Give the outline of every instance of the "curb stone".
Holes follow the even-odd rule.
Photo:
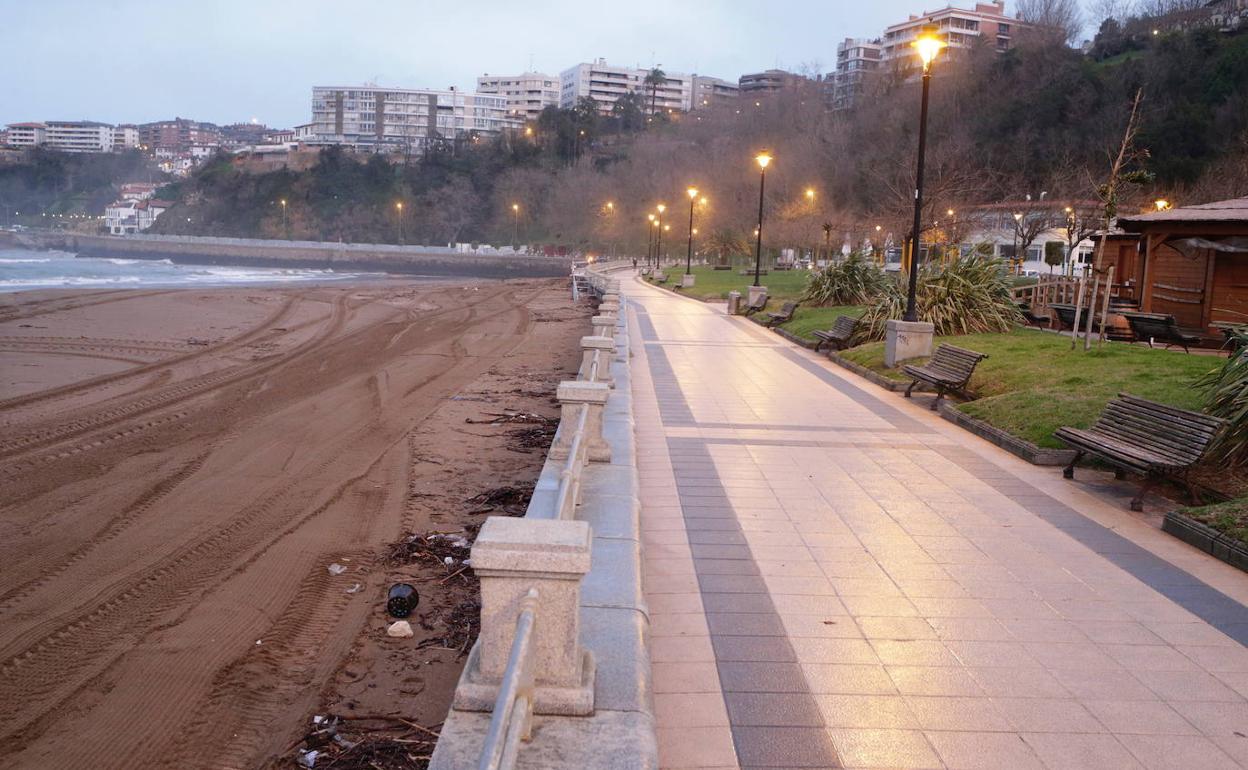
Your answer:
[[[1208,526],[1177,511],[1170,511],[1165,516],[1162,528],[1165,532],[1222,561],[1248,573],[1248,547]]]
[[[1075,457],[1075,450],[1041,448],[1032,443],[1014,436],[1003,430],[963,413],[954,405],[943,401],[938,411],[944,419],[1002,448],[1034,465],[1041,466],[1065,466]]]

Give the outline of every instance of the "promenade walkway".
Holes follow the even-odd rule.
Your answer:
[[[1035,468],[927,412],[927,395],[905,402],[748,321],[624,278],[634,343],[633,382],[642,491],[645,583],[651,618],[655,702],[662,764],[667,768],[801,767],[1062,769],[1173,768],[1210,770],[1248,766],[1248,578],[1197,552],[1127,512],[1128,487],[1111,500],[1061,478],[1060,470]]]

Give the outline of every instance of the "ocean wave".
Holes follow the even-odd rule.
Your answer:
[[[105,284],[132,283],[143,283],[142,278],[134,276],[100,277],[74,276],[48,276],[42,277],[0,280],[0,288],[7,287],[47,287],[70,286],[87,286]]]
[[[0,258],[0,264],[12,264],[35,263],[44,263],[51,262],[51,259],[32,259],[18,258],[14,259],[6,258]]]

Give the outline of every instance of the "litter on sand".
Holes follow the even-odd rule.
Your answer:
[[[414,636],[414,632],[409,622],[404,620],[400,620],[391,624],[387,630],[387,635],[396,638],[410,638]]]
[[[344,573],[348,569],[342,565],[337,563],[333,563],[327,567],[329,574],[336,576]]]

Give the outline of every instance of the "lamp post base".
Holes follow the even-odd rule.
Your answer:
[[[749,305],[755,305],[759,296],[766,297],[768,294],[768,290],[766,286],[750,286],[748,289],[747,299]]]
[[[885,351],[885,365],[891,368],[903,361],[930,356],[932,352],[934,333],[934,324],[927,322],[910,322],[899,320],[888,320],[886,324]]]
[[[682,276],[682,281],[681,286],[684,288],[690,288],[695,286],[695,275],[691,274],[686,274]]]

